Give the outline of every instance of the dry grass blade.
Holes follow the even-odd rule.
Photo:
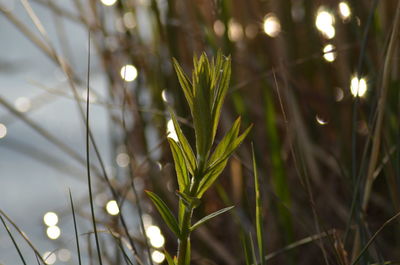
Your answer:
[[[39,258],[42,263],[45,264],[46,264],[43,258],[40,253],[33,244],[23,231],[12,221],[12,219],[1,210],[0,211],[0,215],[1,215],[14,227],[24,240],[34,252]]]
[[[265,256],[264,260],[267,261],[268,261],[278,256],[287,252],[288,251],[293,250],[301,246],[311,243],[315,241],[320,240],[328,236],[330,236],[331,233],[332,235],[334,231],[330,231],[327,233],[323,233],[307,237],[292,243],[281,249],[273,252]]]
[[[18,245],[15,240],[10,230],[4,220],[1,214],[0,213],[0,218],[2,223],[8,234],[15,248],[16,249],[21,260],[24,265],[28,265],[27,264]]]
[[[362,209],[365,211],[367,208],[370,195],[372,188],[374,178],[374,174],[378,160],[378,158],[380,151],[382,130],[387,99],[388,92],[390,80],[391,68],[392,70],[394,55],[397,48],[400,31],[400,2],[398,2],[395,15],[394,24],[385,58],[383,70],[382,83],[380,93],[380,97],[378,102],[377,113],[377,118],[376,123],[374,129],[372,147],[370,159],[368,169],[367,176],[362,203]]]
[[[90,32],[89,30],[88,39],[88,57],[87,80],[87,90],[86,101],[87,99],[86,106],[86,154],[87,172],[88,186],[90,205],[92,221],[92,226],[93,224],[96,245],[98,257],[99,264],[101,265],[103,264],[99,241],[97,232],[95,216],[94,209],[93,196],[91,180],[90,161],[90,150],[89,127],[89,106],[90,106],[89,102],[90,92],[89,88],[90,80]]]
[[[69,195],[71,207],[71,211],[72,211],[74,227],[75,237],[76,244],[77,250],[78,259],[79,265],[83,264],[82,263],[81,260],[81,256],[79,240],[78,231],[77,225],[75,212],[74,205],[72,197],[71,190],[69,190]]]
[[[359,254],[352,263],[352,265],[354,265],[358,263],[358,262],[366,252],[371,244],[372,244],[381,231],[388,225],[398,218],[400,216],[400,212],[398,213],[389,219],[377,230],[364,247]]]

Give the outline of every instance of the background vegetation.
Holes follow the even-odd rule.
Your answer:
[[[91,1],[70,0],[74,9],[66,9],[59,1],[35,0],[20,0],[36,29],[25,26],[12,11],[0,6],[1,14],[65,73],[71,90],[63,91],[77,100],[82,120],[87,122],[85,104],[77,87],[92,86],[85,73],[76,72],[69,61],[75,50],[67,42],[72,37],[61,29],[65,21],[73,21],[90,33],[92,57],[99,61],[107,81],[108,95],[96,101],[107,109],[113,130],[111,141],[116,162],[104,161],[96,146],[96,140],[88,129],[91,165],[93,193],[107,190],[109,197],[117,201],[120,210],[118,217],[103,215],[96,217],[101,251],[104,264],[122,264],[142,260],[147,264],[147,251],[165,247],[172,254],[178,244],[173,235],[163,223],[156,220],[165,238],[165,246],[149,245],[140,231],[147,228],[142,216],[160,219],[144,194],[145,189],[155,191],[177,213],[176,194],[177,184],[167,137],[167,130],[171,120],[167,106],[174,108],[190,143],[195,142],[189,109],[172,66],[172,57],[177,59],[187,74],[191,73],[193,56],[205,52],[210,56],[215,55],[218,49],[231,56],[232,70],[231,83],[222,112],[216,142],[226,133],[237,116],[241,116],[244,129],[253,123],[253,129],[231,160],[214,188],[204,194],[194,219],[234,204],[233,210],[218,217],[192,233],[192,264],[244,264],[255,257],[264,256],[265,264],[396,264],[400,261],[399,226],[396,219],[400,207],[399,60],[400,3],[394,0],[315,1],[299,0],[217,0],[213,1],[145,0]],[[50,132],[0,97],[0,104],[77,161],[85,167],[87,160],[84,155],[77,154]],[[98,263],[95,244],[79,234],[85,246],[80,252],[94,264]],[[55,25],[43,25],[34,10],[40,5],[55,14]],[[89,199],[74,204],[77,218],[90,220]],[[55,50],[46,29],[57,26],[56,36],[63,45],[61,50]],[[251,143],[253,141],[260,196],[256,200]],[[136,220],[123,217],[128,204],[136,211]],[[119,168],[112,178],[103,165],[113,163]],[[78,255],[75,249],[70,262],[76,264]],[[1,212],[3,220],[12,226],[6,213]],[[17,238],[18,231],[13,228],[10,233]],[[134,70],[123,65],[133,65],[137,71],[137,78]]]

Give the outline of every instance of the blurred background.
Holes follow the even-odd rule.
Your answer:
[[[175,57],[190,76],[193,56],[204,52],[211,57],[219,50],[232,57],[232,74],[230,90],[224,105],[218,136],[227,131],[236,117],[241,116],[245,127],[254,124],[251,134],[232,159],[216,186],[205,195],[195,219],[230,205],[236,206],[234,211],[219,217],[193,233],[192,264],[245,264],[246,248],[255,237],[254,182],[251,155],[251,141],[254,145],[263,201],[265,251],[268,264],[351,264],[378,229],[399,211],[400,174],[399,93],[398,0],[312,1],[302,0],[65,0],[0,0],[0,211],[29,265],[36,263],[35,254],[44,258],[46,264],[78,264],[69,189],[73,197],[83,260],[95,265],[96,253],[91,223],[86,168],[86,91],[89,86],[91,144],[90,155],[94,203],[103,256],[107,264],[123,264],[125,251],[132,258],[132,245],[145,264],[165,262],[163,248],[174,254],[177,242],[143,193],[145,189],[154,191],[167,201],[171,209],[177,210],[175,173],[166,137],[175,133],[166,107],[171,106],[176,110],[184,130],[193,144],[194,136],[188,108],[171,63]],[[360,264],[399,264],[399,225],[393,220],[378,234],[360,260]],[[17,264],[21,260],[6,230],[0,226],[0,264]],[[18,228],[28,236],[35,250],[25,241]],[[151,247],[147,256],[146,237]]]

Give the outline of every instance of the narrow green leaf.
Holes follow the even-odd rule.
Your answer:
[[[262,198],[261,198],[259,182],[258,177],[257,166],[255,158],[254,148],[252,143],[252,148],[253,170],[254,175],[255,191],[255,199],[256,207],[255,205],[256,219],[256,232],[260,261],[261,265],[264,265],[264,247],[265,247],[263,235],[263,227],[262,206]]]
[[[204,176],[201,178],[198,190],[197,189],[196,196],[197,198],[201,198],[205,191],[207,191],[210,186],[215,182],[218,177],[222,172],[226,166],[228,159],[223,159],[225,160],[219,160],[219,162],[214,164],[212,167],[208,168]]]
[[[168,207],[162,200],[160,197],[159,197],[154,193],[150,191],[145,191],[146,193],[150,198],[156,207],[160,214],[163,219],[174,234],[179,238],[180,236],[180,230],[177,222],[171,211]]]
[[[173,139],[169,138],[168,139],[173,157],[175,166],[175,170],[177,175],[177,179],[179,188],[180,191],[184,191],[189,185],[189,181],[190,182],[186,166],[186,162],[183,153],[181,149],[178,145]]]
[[[251,249],[250,238],[246,235],[245,235],[242,230],[240,238],[241,242],[241,245],[244,252],[245,262],[246,265],[251,265],[256,264],[256,262],[253,258],[251,251]]]
[[[211,219],[234,208],[234,206],[230,206],[219,210],[202,218],[202,219],[197,222],[191,227],[191,231],[193,231],[198,227]]]
[[[210,186],[215,182],[218,177],[222,172],[226,166],[226,165],[231,154],[235,151],[245,138],[251,130],[252,126],[251,126],[246,129],[244,133],[243,133],[232,142],[234,143],[230,145],[227,151],[223,153],[223,157],[220,158],[215,161],[212,166],[210,166],[200,181],[199,187],[196,194],[196,197],[201,198],[205,191],[207,191]]]
[[[175,58],[173,58],[173,64],[178,77],[178,78],[186,99],[191,110],[193,107],[193,88],[191,83],[189,79]]]
[[[225,158],[227,154],[231,153],[231,149],[233,148],[235,140],[237,137],[239,132],[241,120],[241,117],[238,117],[234,123],[231,128],[226,134],[217,146],[214,151],[209,160],[208,165],[212,165],[219,160]]]
[[[212,128],[212,139],[214,139],[217,129],[220,117],[221,110],[227,93],[228,92],[231,75],[231,60],[229,56],[224,60],[221,55],[221,60],[223,60],[222,64],[217,66],[219,68],[215,70],[218,75],[218,79],[215,90],[215,96],[214,101],[212,107],[212,117],[213,121]]]
[[[167,262],[168,265],[176,265],[173,259],[169,253],[165,250],[164,249],[164,254],[166,258]]]
[[[178,144],[180,145],[183,151],[184,156],[187,163],[187,168],[192,175],[193,175],[196,168],[197,167],[196,162],[196,158],[192,149],[187,139],[184,135],[181,129],[174,113],[171,109],[170,113],[174,126],[179,142]]]
[[[211,82],[209,74],[209,66],[208,60],[206,56],[202,55],[194,75],[193,83],[194,93],[193,109],[192,113],[196,139],[196,147],[199,164],[203,164],[207,158],[207,155],[212,143],[212,131],[211,102],[212,100],[210,90]]]

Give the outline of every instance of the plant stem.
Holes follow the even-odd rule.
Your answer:
[[[188,243],[189,239],[190,241],[190,230],[191,220],[193,212],[193,211],[192,207],[191,209],[185,209],[185,210],[182,223],[182,227],[181,236],[179,240],[178,249],[178,265],[184,265],[185,263],[187,253]]]
[[[190,240],[190,235],[191,221],[194,209],[193,206],[187,206],[189,207],[185,207],[185,211],[183,216],[182,218],[181,235],[179,239],[177,257],[178,255],[178,265],[185,265],[189,240]],[[194,196],[197,190],[199,185],[199,181],[196,180],[201,178],[199,178],[194,177],[193,183],[190,189],[189,194],[190,196]],[[202,169],[200,169],[198,173],[195,175],[202,176]]]

